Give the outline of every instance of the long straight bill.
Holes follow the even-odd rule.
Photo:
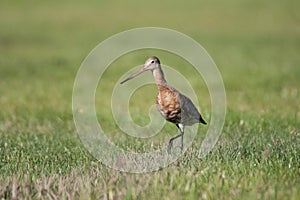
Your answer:
[[[135,73],[130,76],[126,79],[119,83],[121,84],[125,83],[125,82],[134,78],[139,75],[145,71],[147,70],[144,68],[142,68]]]

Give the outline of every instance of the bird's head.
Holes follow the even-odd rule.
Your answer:
[[[142,69],[145,69],[145,71],[151,70],[152,71],[157,68],[159,67],[160,63],[159,59],[157,57],[153,56],[151,56],[151,57],[147,59]]]
[[[152,71],[160,67],[160,62],[158,58],[154,56],[152,56],[148,58],[145,63],[143,67],[135,73],[130,76],[126,79],[121,82],[121,84],[122,84],[127,81],[134,78],[142,73],[146,71]]]

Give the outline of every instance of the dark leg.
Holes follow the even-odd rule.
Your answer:
[[[183,149],[183,141],[184,129],[184,125],[180,124],[178,124],[178,126],[182,135],[181,136],[181,144],[180,149],[181,147],[181,153]]]
[[[170,155],[173,144],[173,141],[178,138],[181,137],[181,145],[180,147],[182,152],[183,148],[183,140],[184,130],[184,126],[181,124],[176,124],[176,125],[179,129],[180,130],[180,134],[177,135],[169,140],[168,149],[169,150],[167,150]]]
[[[171,152],[171,150],[173,145],[173,141],[179,137],[183,137],[183,134],[181,133],[177,135],[169,140],[168,151],[169,155]]]
[[[184,132],[182,132],[181,137],[181,146],[180,147],[182,153],[183,150],[183,138]]]

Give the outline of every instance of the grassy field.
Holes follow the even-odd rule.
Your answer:
[[[1,1],[0,14],[0,198],[8,199],[33,198],[50,199],[54,198],[87,199],[264,199],[300,199],[300,74],[300,3],[294,0],[280,1],[239,0],[219,1],[157,1],[145,2],[134,0],[116,2],[104,1],[55,1],[46,2],[26,1]],[[72,114],[72,91],[76,73],[81,63],[87,55],[97,44],[113,34],[133,27],[155,26],[175,29],[192,37],[205,47],[216,63],[223,77],[227,95],[227,115],[222,135],[212,152],[203,160],[198,160],[197,151],[201,144],[206,128],[200,130],[193,144],[180,159],[166,168],[156,172],[144,174],[127,174],[107,168],[91,156],[82,145],[75,129]],[[146,50],[131,53],[120,58],[106,71],[97,91],[96,97],[98,118],[107,133],[116,138],[126,147],[138,151],[143,151],[151,141],[135,140],[125,136],[116,128],[109,109],[111,92],[116,82],[125,71],[144,62],[151,52],[160,57],[163,63],[174,67],[190,80],[200,100],[200,104],[206,119],[210,116],[210,100],[204,84],[192,69],[187,69],[188,64],[173,55],[163,52]],[[148,123],[147,108],[154,103],[156,92],[155,86],[147,86],[142,88],[135,94],[131,108],[136,116],[135,120],[142,125]],[[176,134],[176,127],[168,123],[154,143],[160,145],[166,144],[170,136]]]

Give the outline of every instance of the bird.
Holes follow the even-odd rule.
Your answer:
[[[181,137],[180,149],[182,153],[183,147],[183,138],[185,126],[190,126],[196,123],[201,123],[205,125],[207,124],[195,106],[190,99],[168,84],[165,78],[160,62],[159,58],[155,56],[150,56],[146,61],[142,68],[124,80],[119,83],[122,84],[146,71],[151,71],[158,89],[158,94],[156,98],[156,106],[161,115],[168,121],[176,125],[180,132],[179,134],[173,137],[169,141],[167,151],[170,154],[172,150],[173,142],[177,138]]]

